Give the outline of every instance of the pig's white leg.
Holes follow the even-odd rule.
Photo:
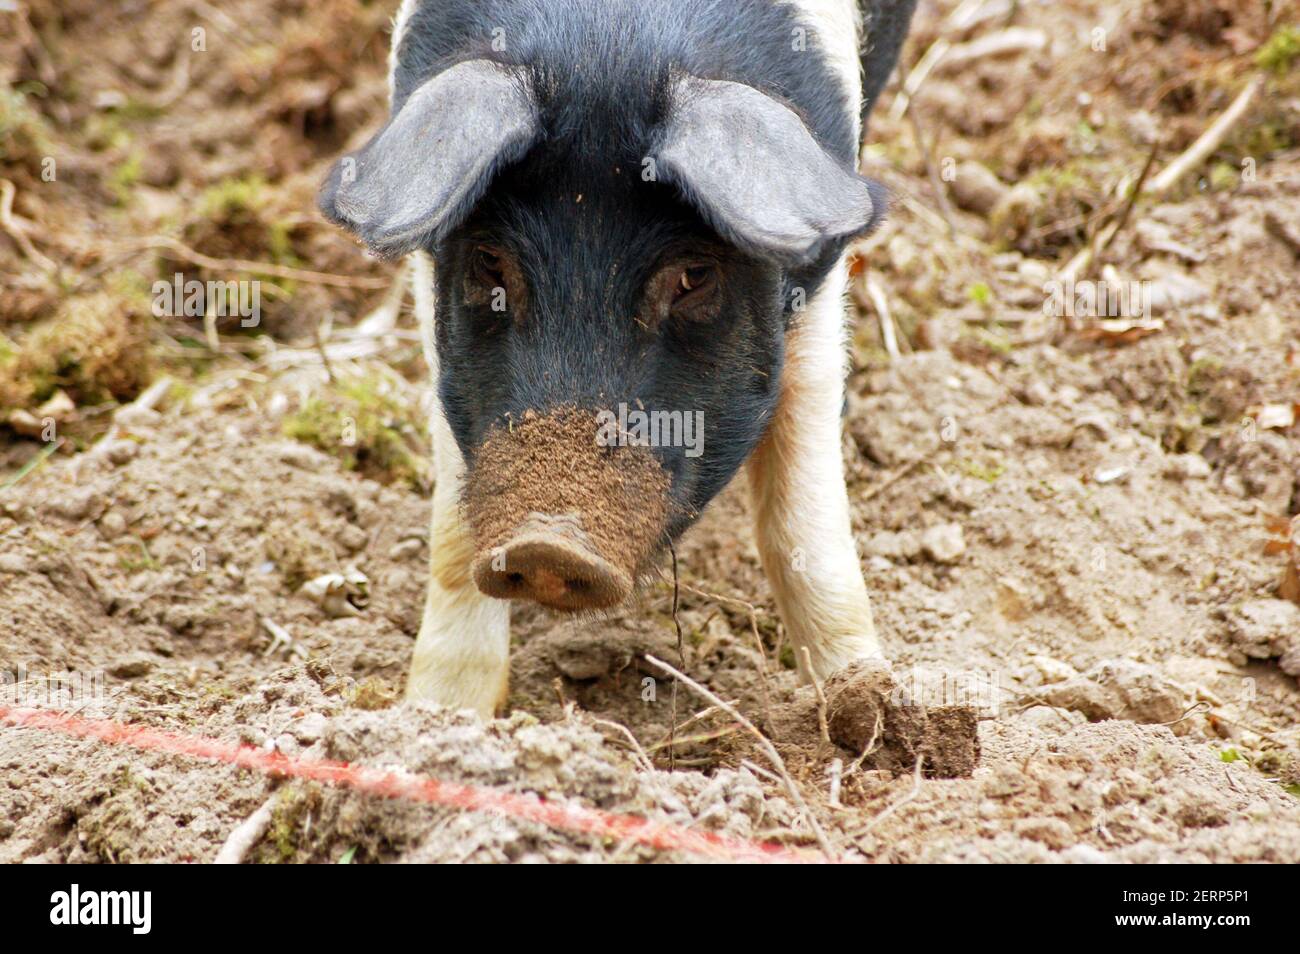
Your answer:
[[[436,472],[429,545],[431,555],[427,596],[406,690],[408,700],[430,700],[456,709],[471,708],[487,719],[504,704],[508,685],[509,603],[482,596],[470,577],[474,553],[472,536],[460,513],[460,494],[466,468],[436,396],[438,369],[434,335],[434,277],[431,259],[423,252],[412,255],[415,306],[436,397],[430,424]]]
[[[795,648],[800,676],[821,679],[854,659],[882,656],[852,531],[841,453],[841,419],[846,371],[845,311],[846,265],[842,260],[789,331],[778,407],[768,432],[748,463],[758,549],[779,610]],[[805,647],[811,660],[811,674],[804,658]]]

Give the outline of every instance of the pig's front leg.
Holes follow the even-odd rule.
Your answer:
[[[800,676],[821,679],[854,659],[882,656],[852,531],[841,453],[841,420],[846,372],[845,307],[847,268],[842,260],[789,331],[778,409],[767,434],[748,464],[758,549],[779,610],[794,645]],[[804,648],[812,665],[809,673]]]
[[[434,407],[430,426],[436,470],[430,537],[430,571],[425,605],[405,694],[410,700],[429,700],[455,709],[470,708],[488,719],[503,705],[508,687],[509,603],[482,596],[470,575],[474,552],[472,535],[461,514],[460,497],[464,476],[464,461],[439,405]],[[431,264],[423,252],[413,256],[415,305],[436,394],[437,358],[433,343],[433,277]]]

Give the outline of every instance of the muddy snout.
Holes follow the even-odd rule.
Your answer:
[[[629,573],[606,560],[595,550],[575,514],[559,516],[532,513],[513,537],[475,558],[474,575],[476,585],[486,595],[497,598],[531,600],[556,609],[571,610],[607,608],[621,603],[631,592],[633,581]]]
[[[601,446],[596,414],[572,408],[547,414],[528,412],[523,420],[493,431],[478,452],[466,485],[465,509],[475,537],[474,580],[481,593],[494,598],[528,600],[562,611],[596,610],[616,606],[630,595],[637,577],[656,552],[666,521],[669,479],[647,448]]]

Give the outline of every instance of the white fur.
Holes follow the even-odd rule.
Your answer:
[[[435,397],[430,419],[436,482],[432,503],[429,580],[424,609],[407,683],[406,698],[435,701],[448,707],[472,709],[488,719],[504,701],[508,682],[509,604],[481,595],[469,576],[470,532],[460,516],[460,494],[465,473],[464,461],[436,397],[439,373],[434,334],[435,308],[433,261],[426,253],[416,252],[407,258],[413,281],[415,310],[429,372],[429,385]],[[411,17],[421,0],[404,0],[395,16],[389,62],[389,80],[391,100],[398,52]]]
[[[394,18],[392,36],[388,64],[390,92],[390,102],[393,89],[393,80],[397,64],[397,59],[402,39],[409,24],[410,17],[419,4],[421,0],[403,0]]]
[[[473,538],[460,513],[460,497],[465,471],[464,462],[436,396],[439,371],[434,336],[435,302],[433,262],[427,253],[417,252],[409,257],[412,266],[415,308],[435,398],[429,422],[436,472],[430,535],[430,571],[424,612],[407,685],[407,698],[432,700],[455,708],[472,708],[487,719],[503,703],[507,687],[509,643],[509,603],[482,596],[473,583],[469,570]]]
[[[871,608],[853,536],[841,454],[841,420],[847,364],[845,293],[848,281],[847,260],[841,260],[789,333],[780,404],[772,426],[748,464],[758,547],[779,609],[795,648],[798,668],[803,678],[821,679],[854,659],[880,656]],[[860,48],[863,24],[859,0],[782,0],[796,7],[810,27],[840,80],[852,115],[855,139],[861,136],[862,82]]]
[[[854,541],[841,454],[841,414],[847,358],[844,296],[847,283],[847,264],[842,260],[801,315],[788,337],[780,403],[770,429],[748,464],[758,547],[783,620],[794,645],[800,675],[820,679],[854,659],[880,656],[869,600]],[[810,673],[802,650],[806,649],[811,662]]]

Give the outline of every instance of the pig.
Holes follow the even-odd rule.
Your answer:
[[[623,604],[718,493],[745,468],[759,553],[804,680],[820,680],[853,660],[882,657],[853,534],[840,455],[847,369],[846,248],[878,224],[886,208],[885,190],[856,171],[866,118],[897,60],[916,1],[912,0],[685,0],[404,0],[395,18],[390,61],[391,117],[363,147],[335,162],[318,194],[321,212],[382,258],[404,258],[436,397],[430,426],[435,468],[427,597],[408,678],[407,697],[493,716],[508,694],[509,600],[531,601],[566,613],[593,613]]]

